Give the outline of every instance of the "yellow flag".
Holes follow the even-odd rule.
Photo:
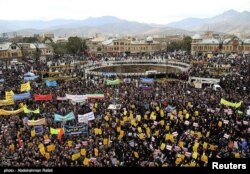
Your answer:
[[[80,153],[81,153],[82,156],[86,156],[86,150],[85,149],[81,149]]]
[[[48,146],[47,147],[47,151],[50,152],[55,150],[55,146],[56,145],[52,144]]]
[[[194,131],[191,130],[190,133],[193,137],[194,135]]]
[[[139,133],[143,132],[142,131],[141,127],[139,127],[137,128]]]
[[[142,141],[144,139],[144,135],[145,134],[141,133],[140,132],[139,137]]]
[[[196,159],[197,159],[198,155],[197,151],[196,153],[195,151],[192,155],[193,158]]]
[[[206,163],[208,163],[208,157],[207,156],[203,154],[201,157],[201,161],[202,161]]]
[[[103,144],[106,145],[108,144],[108,139],[106,138],[103,139]]]
[[[170,134],[166,134],[165,137],[166,142],[168,140],[170,140]]]
[[[151,130],[148,126],[146,129],[147,138],[148,137],[152,136],[151,135]]]
[[[10,146],[9,144],[9,150],[14,151],[15,147],[14,149],[14,145],[13,142]]]
[[[207,145],[208,145],[205,141],[203,144],[203,148],[206,149],[207,149]]]
[[[198,139],[199,138],[203,137],[202,136],[201,132],[197,132]]]
[[[190,163],[190,167],[195,167],[196,165],[195,161],[193,161]]]
[[[166,121],[162,120],[159,122],[161,126],[164,126],[165,122]]]
[[[21,89],[20,90],[21,92],[25,91],[29,91],[31,89],[29,80],[27,83],[21,84]]]
[[[157,136],[158,138],[159,134],[159,130],[156,130],[154,134],[154,136]]]
[[[121,131],[121,127],[117,127],[117,132],[120,132]]]
[[[174,120],[174,115],[171,114],[170,116],[170,120]]]
[[[134,156],[137,158],[139,158],[138,152],[134,152]]]
[[[94,153],[97,158],[98,155],[98,149],[96,148],[94,148]]]
[[[98,129],[98,134],[101,135],[102,135],[102,130],[100,129]]]
[[[164,144],[163,142],[160,147],[161,150],[164,150],[166,146],[165,142]]]
[[[209,137],[210,133],[210,132],[209,130],[206,134],[206,137]]]
[[[151,120],[156,120],[156,117],[154,112],[151,112],[150,117]]]
[[[49,153],[45,153],[45,157],[48,161],[50,158],[50,154]]]
[[[126,116],[124,116],[123,119],[124,122],[128,121],[128,117]]]
[[[97,135],[98,135],[98,128],[94,128],[94,134]]]
[[[45,148],[43,147],[39,149],[40,152],[44,157],[45,153]]]
[[[166,125],[165,129],[168,131],[169,131],[169,125]]]
[[[84,167],[85,166],[89,166],[89,159],[87,158],[85,158],[83,162]]]
[[[124,131],[121,130],[120,133],[121,136],[124,136]]]
[[[187,110],[185,108],[183,111],[184,116],[185,115],[187,114]]]
[[[73,143],[70,139],[67,143],[68,147],[72,147],[73,146],[72,142]]]
[[[31,137],[35,137],[36,133],[35,134],[35,130],[31,130]]]
[[[210,148],[208,149],[215,151],[216,148],[215,145],[210,144]]]
[[[161,108],[160,112],[160,116],[163,117],[164,117],[164,112]]]
[[[72,155],[72,159],[73,161],[78,159],[79,157],[80,159],[80,153],[76,153]]]
[[[235,158],[240,158],[240,154],[239,153],[235,153]]]
[[[136,119],[139,123],[141,120],[141,115],[137,115]]]
[[[136,127],[137,126],[136,121],[137,120],[133,119],[131,121],[131,125],[135,126]]]
[[[178,147],[184,147],[184,142],[183,141],[179,141],[178,145],[180,146]]]
[[[185,117],[187,119],[188,119],[190,115],[187,113]]]
[[[176,158],[175,164],[177,165],[181,163],[182,159],[183,158],[178,158],[180,157]]]
[[[173,143],[174,141],[174,137],[171,133],[169,136],[171,142]]]
[[[222,127],[222,121],[219,121],[218,123],[218,127]]]
[[[199,112],[197,111],[195,111],[194,115],[197,116],[199,115]]]
[[[107,121],[109,121],[109,117],[107,116],[106,116],[103,118]]]
[[[40,143],[38,147],[39,149],[44,148],[44,144]]]

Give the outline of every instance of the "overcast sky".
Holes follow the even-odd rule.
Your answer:
[[[201,18],[210,17],[221,13],[227,10],[232,9],[242,12],[243,11],[250,11],[250,0],[0,0],[0,19],[9,20],[34,20],[71,19],[85,19],[89,17],[97,17],[109,15],[110,16],[115,16],[124,19],[141,22],[165,24],[174,21],[183,19],[189,17],[197,17]]]

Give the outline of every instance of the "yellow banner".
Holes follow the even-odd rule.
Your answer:
[[[41,118],[43,119],[33,120],[28,120],[27,124],[30,126],[42,125],[46,124],[46,122],[45,118]]]
[[[12,100],[0,100],[0,106],[2,106],[13,105],[14,103],[14,101]]]
[[[220,104],[227,106],[235,107],[236,108],[240,107],[243,101],[241,101],[237,103],[230,102],[222,98],[221,99]]]
[[[17,113],[23,112],[24,107],[23,109],[23,107],[17,110],[11,111],[10,111],[2,109],[0,109],[0,116],[5,116],[19,114]]]
[[[29,80],[27,83],[21,84],[21,90],[20,88],[21,92],[25,91],[29,91],[31,89]]]

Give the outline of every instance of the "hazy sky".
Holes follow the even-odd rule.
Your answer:
[[[199,18],[211,17],[230,9],[234,9],[241,12],[246,10],[250,12],[250,0],[0,0],[0,19],[9,20],[31,20],[38,19],[42,20],[63,19],[84,19],[88,17],[96,17],[108,15],[115,16],[124,19],[141,22],[152,23],[166,24],[166,23],[190,17],[201,17]]]

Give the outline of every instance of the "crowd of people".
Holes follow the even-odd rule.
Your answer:
[[[250,158],[249,141],[250,129],[249,125],[250,97],[249,79],[246,71],[248,63],[243,59],[239,58],[232,61],[225,60],[225,64],[231,64],[230,72],[235,72],[228,75],[215,75],[214,78],[219,78],[222,90],[204,89],[195,88],[183,80],[191,76],[201,76],[204,72],[204,64],[193,65],[188,72],[184,72],[178,76],[182,80],[160,81],[155,81],[144,88],[139,77],[85,77],[77,67],[70,72],[76,74],[71,80],[57,80],[56,87],[50,87],[45,84],[39,73],[50,69],[46,63],[38,62],[31,64],[26,63],[22,66],[12,66],[8,68],[1,67],[0,79],[4,79],[1,83],[1,100],[5,100],[6,91],[11,91],[15,94],[21,94],[20,85],[25,83],[23,75],[32,70],[35,75],[40,75],[34,80],[30,81],[30,98],[14,101],[14,104],[0,106],[0,110],[13,111],[25,106],[30,110],[35,110],[39,108],[40,113],[15,113],[8,115],[0,115],[1,131],[0,136],[1,166],[42,166],[47,167],[62,166],[75,167],[79,166],[100,167],[125,167],[130,166],[153,167],[170,167],[174,166],[183,167],[191,167],[206,166],[209,158]],[[66,94],[73,95],[98,94],[104,94],[104,98],[91,98],[83,102],[73,103],[69,100],[58,100],[58,97],[64,98]],[[65,126],[79,126],[87,123],[88,132],[76,134],[67,134],[61,129]],[[43,131],[38,134],[33,132],[35,126],[29,125],[24,120],[38,120],[43,118],[47,121],[42,125]],[[54,116],[58,114],[64,116],[73,111],[75,119],[67,121],[56,122]],[[90,120],[86,123],[79,123],[78,116],[91,112],[94,113],[95,119]],[[34,94],[44,95],[51,94],[53,100],[38,101],[34,100]],[[124,78],[128,78],[131,80],[114,85],[107,85],[106,80],[120,79],[122,82]],[[192,57],[186,57],[185,62],[191,63]],[[221,103],[221,99],[228,101],[232,105]],[[55,134],[51,133],[51,128],[59,131]],[[199,58],[205,62],[210,61],[205,58]],[[57,64],[58,60],[52,60],[53,64]],[[120,106],[110,109],[110,105]],[[175,59],[183,60],[181,56]]]

